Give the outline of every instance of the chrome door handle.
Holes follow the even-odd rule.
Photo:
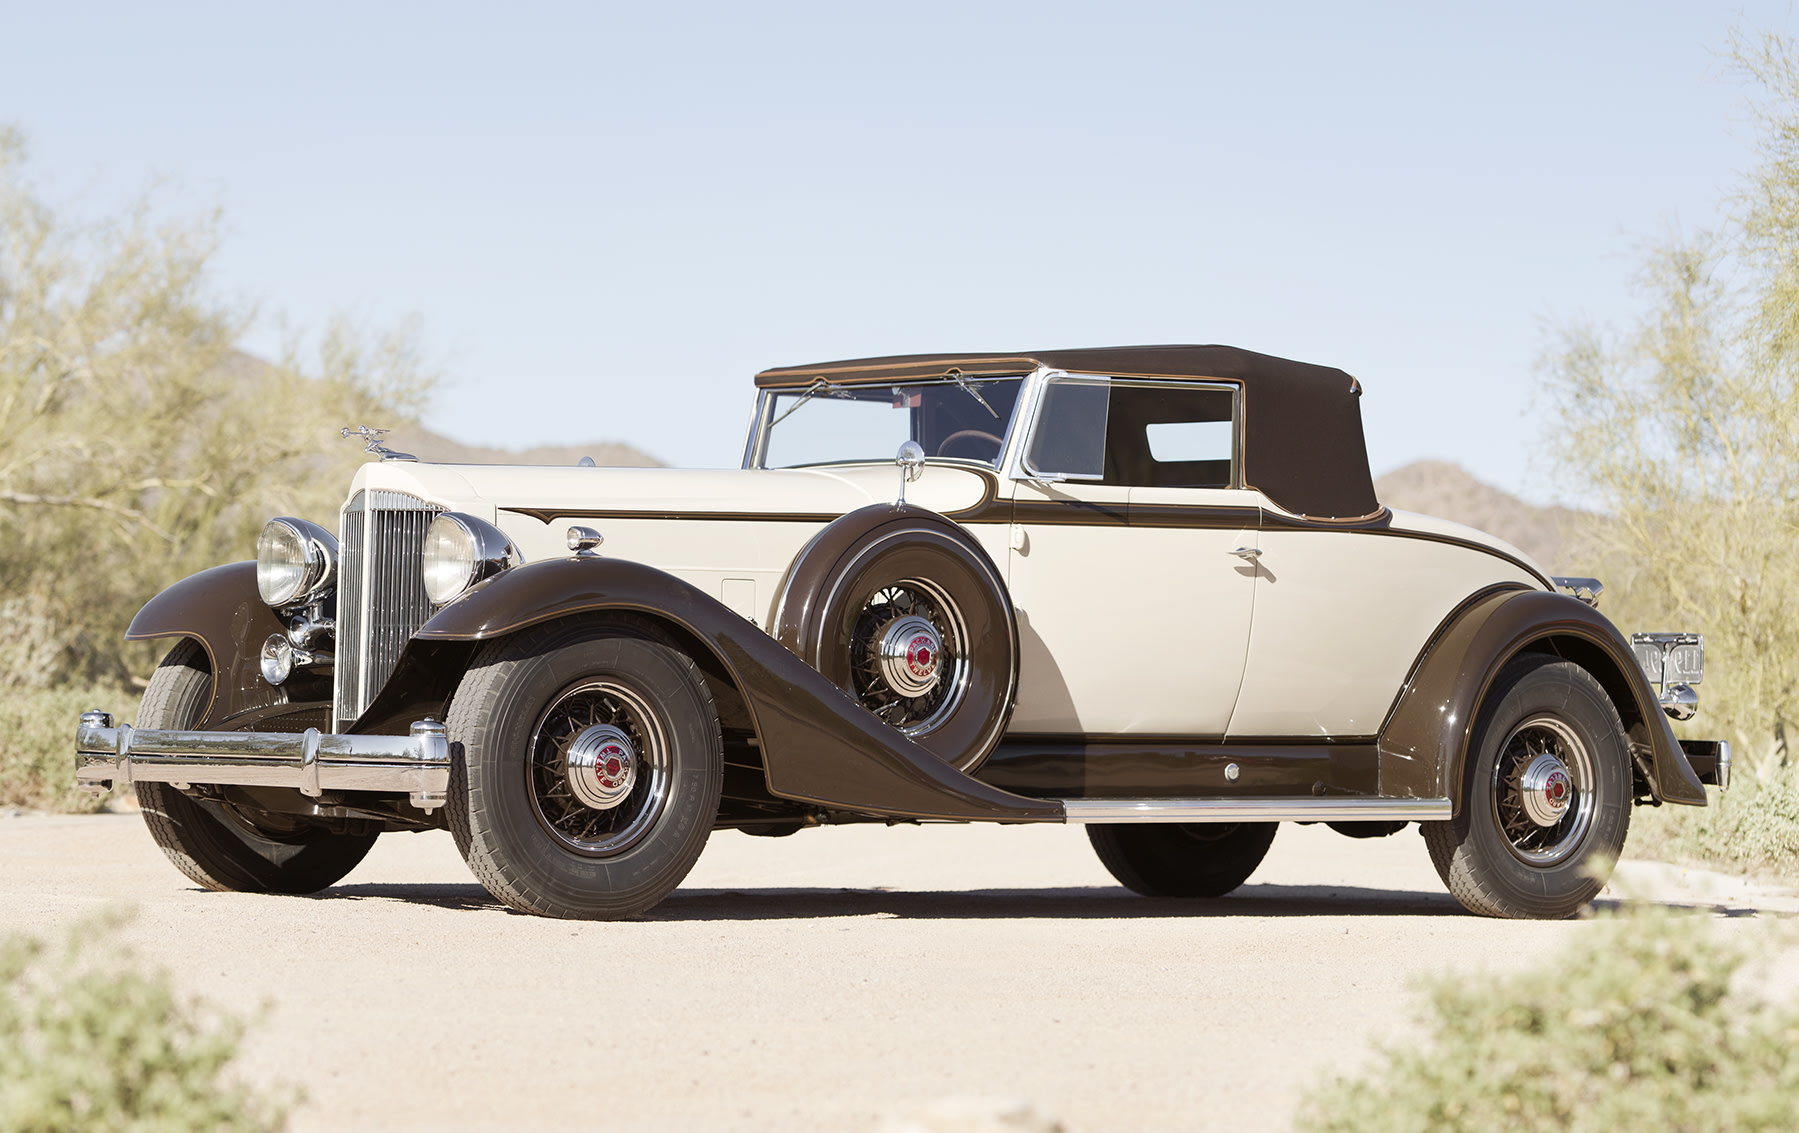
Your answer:
[[[1259,548],[1247,547],[1239,547],[1229,552],[1229,553],[1244,560],[1253,562],[1261,556],[1262,552]]]

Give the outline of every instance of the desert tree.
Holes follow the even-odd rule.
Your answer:
[[[167,216],[149,197],[117,217],[72,220],[30,181],[24,139],[16,129],[0,128],[0,685],[45,685],[72,678],[120,678],[147,659],[125,649],[120,636],[133,611],[158,589],[200,568],[250,556],[257,527],[272,513],[331,516],[361,449],[336,437],[337,426],[365,421],[388,425],[413,418],[431,384],[411,326],[380,335],[339,319],[305,351],[296,343],[273,362],[252,358],[238,348],[255,312],[216,295],[207,272],[219,241],[219,215]]]

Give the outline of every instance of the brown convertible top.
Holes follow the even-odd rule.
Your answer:
[[[1360,384],[1343,370],[1279,358],[1224,345],[1166,345],[1053,350],[1037,352],[918,355],[852,360],[770,369],[756,375],[758,388],[805,386],[820,378],[839,383],[915,381],[936,377],[953,368],[969,375],[1029,372],[1041,365],[1074,373],[1229,381],[1243,386],[1245,481],[1291,512],[1319,519],[1360,519],[1379,513],[1366,453],[1359,407]]]

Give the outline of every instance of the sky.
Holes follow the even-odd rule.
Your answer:
[[[1643,242],[1715,226],[1753,153],[1744,86],[1722,59],[1731,29],[1791,29],[1791,3],[1225,4],[555,4],[57,5],[0,1],[0,119],[26,132],[34,180],[68,209],[103,216],[152,190],[168,212],[225,216],[213,287],[262,313],[247,345],[271,356],[292,328],[316,330],[341,311],[376,329],[416,316],[425,348],[445,375],[426,423],[460,441],[508,447],[621,439],[680,466],[737,464],[758,370],[769,366],[898,353],[1212,341],[1344,368],[1361,379],[1371,462],[1377,474],[1422,458],[1448,459],[1533,502],[1576,501],[1546,455],[1535,368],[1562,323],[1583,319],[1623,328],[1643,304],[1631,281]]]

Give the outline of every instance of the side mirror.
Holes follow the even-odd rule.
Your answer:
[[[899,496],[895,506],[903,506],[905,502],[905,488],[907,484],[917,480],[922,476],[926,461],[925,453],[921,445],[913,440],[907,440],[900,445],[896,453],[895,464],[900,468],[902,477]]]

